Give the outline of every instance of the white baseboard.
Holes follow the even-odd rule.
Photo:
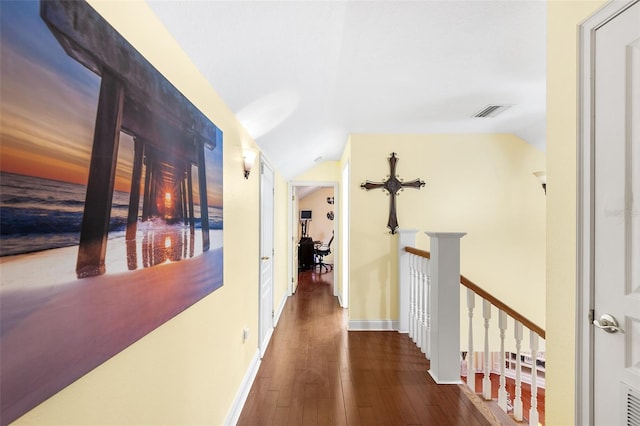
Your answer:
[[[433,370],[429,369],[428,374],[432,377],[436,384],[442,385],[459,384],[463,384],[462,380],[457,379],[459,380],[444,381],[440,381]]]
[[[266,353],[269,344],[275,328],[273,327],[272,327],[268,329],[267,335],[266,335],[260,348],[259,347],[260,353],[260,359],[262,359]]]
[[[276,326],[283,311],[285,305],[289,295],[285,294],[282,299],[278,308],[278,309],[275,314],[274,323],[274,327]]]
[[[235,426],[237,423],[249,393],[258,371],[261,362],[259,349],[257,349],[244,376],[233,403],[230,411],[225,422],[225,426]]]
[[[396,331],[399,326],[399,321],[395,320],[350,320],[348,323],[348,331]]]

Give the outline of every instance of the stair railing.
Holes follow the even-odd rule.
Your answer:
[[[531,370],[531,397],[528,418],[530,425],[538,425],[539,418],[537,395],[538,353],[541,339],[545,339],[545,330],[459,273],[459,239],[465,234],[441,233],[428,233],[432,240],[431,245],[434,256],[429,252],[415,248],[416,230],[400,230],[398,248],[399,296],[399,332],[408,334],[431,362],[430,373],[437,383],[461,383],[460,358],[460,284],[465,288],[468,323],[468,349],[466,359],[467,378],[466,385],[475,393],[476,372],[473,335],[473,324],[476,296],[481,299],[484,334],[482,357],[483,362],[482,397],[486,400],[492,400],[490,375],[492,370],[489,337],[492,307],[497,308],[500,345],[499,360],[499,371],[498,406],[506,413],[512,408],[513,419],[521,422],[524,418],[522,394],[523,360],[527,360]],[[505,340],[509,317],[513,325],[513,336],[515,340],[515,394],[512,407],[507,395],[505,369],[508,361],[505,356]],[[523,329],[529,330],[529,354],[522,354]],[[443,367],[443,360],[457,360],[457,367],[449,364]],[[451,277],[454,273],[459,286],[452,284]],[[449,314],[446,320],[442,322],[442,312]],[[443,299],[443,287],[447,290]]]

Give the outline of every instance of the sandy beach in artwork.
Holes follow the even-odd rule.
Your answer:
[[[211,247],[209,251],[176,261],[169,260],[151,267],[128,270],[126,243],[115,239],[109,241],[106,259],[107,274],[77,280],[75,273],[77,247],[69,247],[22,255],[4,257],[0,259],[2,282],[0,303],[1,345],[0,397],[3,413],[9,417],[22,412],[52,395],[222,285],[223,275],[222,231],[211,231]],[[143,252],[137,252],[138,259],[143,259]]]
[[[0,287],[0,292],[24,290],[49,287],[63,285],[67,287],[77,281],[75,270],[78,250],[78,246],[66,247],[18,255],[0,257],[0,268],[1,272]],[[124,237],[120,237],[108,240],[105,262],[107,274],[129,272],[127,261],[127,249]],[[222,247],[222,230],[210,231],[210,250]],[[202,236],[199,229],[194,233],[194,257],[202,253]],[[136,255],[138,259],[143,259],[142,246],[139,242],[136,246]],[[144,268],[140,262],[139,269]],[[137,240],[142,240],[141,235]]]

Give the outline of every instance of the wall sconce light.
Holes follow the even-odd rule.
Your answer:
[[[535,172],[533,173],[538,179],[546,195],[546,187],[547,181],[546,172],[542,171],[538,171],[540,172]]]
[[[243,153],[244,175],[245,179],[248,179],[256,157],[258,152],[257,150],[250,148],[243,148]]]

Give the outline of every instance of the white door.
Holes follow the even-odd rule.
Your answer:
[[[593,417],[595,425],[640,425],[640,1],[636,3],[595,30],[595,48],[593,52],[595,83],[593,94],[594,108],[594,203],[593,214],[594,224],[593,257],[594,294],[593,305],[594,313],[593,348],[594,372],[593,380],[594,410]],[[610,325],[614,318],[617,322],[617,329]]]
[[[274,174],[272,169],[261,158],[260,207],[260,284],[259,298],[260,302],[259,311],[259,342],[261,357],[265,352],[273,331],[273,264],[274,246],[273,242],[274,236]]]

